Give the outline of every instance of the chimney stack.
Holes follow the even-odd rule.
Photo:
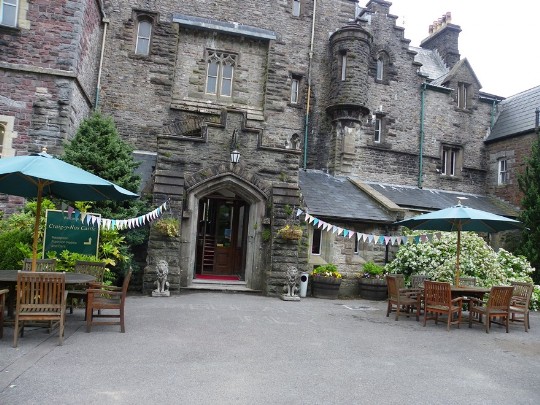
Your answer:
[[[461,32],[461,28],[457,25],[452,24],[451,12],[447,12],[432,23],[429,27],[429,36],[421,42],[420,46],[425,49],[437,50],[441,57],[442,57],[448,68],[452,68],[460,59],[458,44],[459,34]]]

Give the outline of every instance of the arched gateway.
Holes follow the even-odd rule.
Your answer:
[[[182,232],[184,239],[181,249],[180,267],[187,272],[187,285],[194,279],[202,276],[210,277],[231,276],[246,281],[246,287],[254,289],[262,289],[262,271],[260,251],[260,232],[256,231],[261,225],[267,199],[265,192],[236,173],[230,172],[220,174],[192,186],[186,190],[186,209],[193,214],[183,219]]]

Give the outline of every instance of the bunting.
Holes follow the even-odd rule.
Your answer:
[[[146,225],[158,219],[162,216],[163,212],[170,208],[170,204],[166,201],[158,207],[150,212],[135,218],[123,219],[109,219],[81,212],[72,207],[62,204],[62,210],[63,212],[67,211],[69,219],[73,219],[75,221],[79,221],[88,225],[97,225],[105,229],[115,229],[119,230],[126,229],[132,229]]]
[[[324,231],[331,232],[351,239],[355,234],[358,241],[376,244],[387,245],[398,245],[410,243],[418,244],[419,243],[431,242],[435,239],[440,240],[441,236],[441,232],[411,236],[393,236],[381,235],[367,234],[342,228],[319,219],[300,209],[297,209],[296,216],[298,217],[303,214],[305,222]]]

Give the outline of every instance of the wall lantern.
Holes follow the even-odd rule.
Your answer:
[[[231,147],[230,158],[231,163],[234,164],[238,163],[240,159],[240,153],[237,149],[237,142],[236,138],[237,134],[237,130],[236,128],[233,132],[231,143]]]

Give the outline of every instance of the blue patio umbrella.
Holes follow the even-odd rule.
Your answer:
[[[36,219],[34,228],[33,245],[32,270],[35,271],[37,255],[37,245],[42,198],[46,196],[50,196],[71,201],[93,201],[137,199],[138,195],[115,184],[77,167],[67,163],[44,152],[37,154],[0,159],[0,193],[8,194],[37,199]]]
[[[404,226],[413,230],[458,231],[456,262],[455,285],[459,285],[460,265],[461,237],[461,231],[470,231],[490,233],[495,233],[501,231],[517,229],[524,229],[525,227],[521,222],[506,217],[493,214],[488,212],[467,207],[458,203],[457,205],[440,210],[420,215],[394,223],[395,225]]]

